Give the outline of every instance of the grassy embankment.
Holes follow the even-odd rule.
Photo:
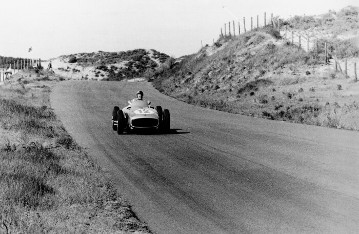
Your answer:
[[[155,87],[162,92],[178,99],[189,103],[223,111],[277,120],[281,120],[329,127],[359,130],[359,84],[339,73],[334,71],[334,66],[324,64],[324,40],[320,40],[318,52],[307,52],[282,40],[279,32],[269,27],[242,34],[238,37],[221,38],[212,46],[207,46],[201,49],[198,53],[181,58],[181,61],[171,65],[170,69],[159,72],[153,82]],[[341,58],[358,56],[359,49],[347,39],[340,47],[332,48],[332,53],[336,53]]]
[[[149,231],[146,225],[138,220],[128,204],[121,197],[102,171],[89,159],[84,151],[78,146],[56,118],[49,104],[49,96],[52,86],[63,79],[45,74],[37,75],[33,73],[23,73],[17,75],[0,88],[0,233],[40,233],[44,232],[65,233],[122,233],[131,232],[148,233]]]

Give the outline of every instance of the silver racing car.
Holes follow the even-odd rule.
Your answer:
[[[161,106],[152,107],[150,104],[143,100],[133,100],[129,101],[129,105],[120,110],[118,106],[114,107],[112,115],[112,127],[115,132],[116,130],[118,134],[122,134],[124,131],[128,132],[132,130],[155,130],[161,132],[168,132],[170,129],[170,113],[168,109],[162,110]]]

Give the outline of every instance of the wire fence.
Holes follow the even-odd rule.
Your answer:
[[[335,47],[328,41],[323,39],[307,33],[301,31],[287,30],[287,26],[286,29],[280,32],[283,39],[287,41],[287,42],[296,46],[300,49],[302,49],[309,53],[311,53],[318,59],[325,59],[324,60],[325,64],[329,65],[333,65],[332,69],[336,72],[342,73],[346,78],[353,78],[356,83],[358,81],[357,74],[359,72],[357,69],[357,64],[358,58],[353,58],[348,61],[348,59],[338,59],[334,51],[329,49],[331,47]],[[324,51],[324,57],[317,56],[322,52],[320,51]]]

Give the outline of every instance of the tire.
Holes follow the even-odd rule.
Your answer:
[[[156,110],[158,114],[159,125],[158,129],[160,130],[162,129],[163,121],[163,114],[162,107],[160,106],[156,106]]]
[[[126,123],[125,122],[125,118],[124,114],[122,110],[118,110],[117,115],[117,119],[118,123],[117,128],[117,132],[119,135],[123,134]]]
[[[163,114],[163,131],[165,132],[169,132],[170,130],[170,113],[168,109],[164,109]]]
[[[117,120],[118,117],[116,116],[118,116],[117,113],[119,109],[119,107],[117,106],[115,106],[112,113],[112,127],[115,132],[117,129],[117,125],[114,124],[114,121]]]

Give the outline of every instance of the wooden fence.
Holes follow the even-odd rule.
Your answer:
[[[220,32],[220,37],[228,37],[237,36],[243,33],[245,33],[249,31],[270,25],[274,27],[278,27],[279,26],[278,22],[277,17],[273,17],[272,13],[270,14],[270,18],[267,18],[267,14],[268,13],[264,12],[262,22],[261,22],[259,14],[255,17],[249,17],[251,18],[247,21],[246,17],[243,17],[242,22],[240,21],[230,21],[226,23],[221,27]]]
[[[4,82],[7,78],[8,79],[13,75],[17,73],[22,70],[29,69],[33,69],[33,68],[41,66],[41,59],[29,59],[25,58],[27,59],[14,59],[14,61],[10,63],[3,63],[1,59],[0,64],[0,82]]]

